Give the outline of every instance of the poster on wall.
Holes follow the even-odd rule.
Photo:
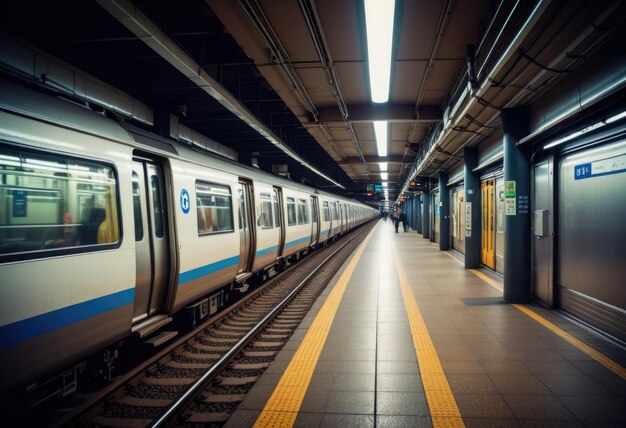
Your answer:
[[[516,199],[514,198],[506,198],[505,201],[505,215],[509,216],[513,216],[516,215]]]
[[[465,236],[467,237],[471,237],[471,231],[472,233],[471,224],[471,217],[472,217],[471,213],[471,209],[472,203],[470,202],[466,202],[465,205]]]

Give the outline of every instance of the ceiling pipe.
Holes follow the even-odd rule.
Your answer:
[[[549,73],[560,64],[563,59],[570,57],[570,52],[578,51],[579,47],[584,45],[593,32],[602,31],[598,29],[603,27],[602,23],[612,15],[620,5],[620,2],[615,2],[590,24],[574,39],[544,68],[538,71],[535,75],[526,85],[527,88],[538,87],[542,84],[546,91],[545,83],[540,83],[542,78]],[[583,110],[583,107],[577,107],[569,110],[558,117],[552,120],[530,135],[520,140],[521,145],[531,138],[535,138],[555,125]],[[579,106],[589,103],[594,103],[619,89],[624,84],[623,80],[614,85],[604,88],[592,96],[589,100],[580,102]],[[598,46],[603,43],[606,38],[610,36],[610,32],[603,32],[600,37],[588,46],[578,56],[582,58],[586,57],[588,53],[595,51]],[[509,101],[506,104],[503,108],[508,108],[523,103],[528,102],[527,92],[521,90]],[[479,128],[475,131],[480,131],[489,128],[499,116],[499,111],[495,111],[491,117],[484,122],[485,126]],[[571,69],[576,62],[581,60],[577,57],[573,58],[571,63],[562,68]],[[471,137],[464,145],[460,147],[454,152],[455,154],[461,151],[465,145],[470,143],[476,137]],[[520,72],[518,78],[530,65],[530,63]],[[488,108],[484,107],[481,113]],[[552,84],[557,82],[553,79]]]
[[[358,154],[362,161],[367,175],[371,178],[370,173],[359,142],[351,124],[348,119],[348,111],[347,106],[339,85],[331,54],[325,41],[325,37],[315,5],[314,0],[299,0],[300,7],[311,36],[314,45],[326,76],[327,81],[335,98],[338,108],[357,151]]]
[[[277,63],[281,68],[287,79],[291,87],[300,98],[305,107],[311,114],[315,122],[318,122],[319,115],[314,104],[292,66],[289,57],[263,11],[257,0],[238,0],[238,2],[249,19],[258,32],[262,37],[272,56],[273,61]]]
[[[322,29],[314,0],[299,0],[299,4],[304,18],[310,33],[312,40],[317,52],[328,82],[334,95],[341,114],[344,120],[348,120],[348,111],[346,103],[340,88],[334,67],[332,57],[325,41],[325,36]]]
[[[468,112],[472,108],[478,104],[478,99],[485,95],[495,77],[516,53],[522,42],[539,22],[540,18],[551,2],[551,0],[539,0],[528,17],[507,48],[490,71],[488,75],[483,78],[476,91],[476,96],[472,96],[467,100],[467,96],[470,92],[466,89],[463,96],[458,100],[452,110],[454,112],[461,110],[459,114],[451,118],[450,122],[429,147],[425,155],[420,161],[416,168],[412,168],[411,172],[405,181],[400,193],[401,194],[408,188],[409,182],[417,176],[426,166],[435,151],[436,147],[442,144],[445,140],[458,125]],[[508,23],[515,9],[516,5],[507,19]]]
[[[414,115],[418,115],[426,85],[428,79],[434,63],[435,57],[438,51],[455,3],[455,0],[447,0],[440,15],[436,30],[437,35],[431,47],[426,68],[420,84],[414,110]],[[412,123],[409,129],[408,135],[410,143],[416,128],[416,123]]]
[[[283,142],[222,85],[214,79],[197,63],[173,41],[164,33],[140,10],[128,0],[95,0],[99,4],[128,29],[186,77],[214,98],[223,106],[239,118],[287,155],[302,165],[340,188],[345,189],[341,184],[324,174],[304,160],[292,149]]]

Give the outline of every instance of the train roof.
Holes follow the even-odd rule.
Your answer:
[[[76,130],[85,133],[141,148],[156,149],[164,154],[215,168],[223,171],[237,174],[244,177],[307,192],[312,192],[329,198],[345,200],[365,206],[357,201],[324,191],[266,172],[254,167],[241,164],[227,158],[180,144],[124,122],[119,123],[104,115],[94,111],[82,104],[5,80],[0,78],[0,108],[15,113]]]

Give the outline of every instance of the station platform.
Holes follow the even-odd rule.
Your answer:
[[[380,221],[320,297],[297,331],[233,415],[226,426],[375,427],[470,426],[485,427],[597,427],[626,426],[626,351],[553,311],[533,305],[505,304],[502,297],[502,278],[486,270],[466,270],[460,254],[445,252],[413,231],[396,233],[391,222]]]

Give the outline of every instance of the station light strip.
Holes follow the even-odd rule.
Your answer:
[[[388,136],[388,130],[387,121],[373,121],[375,136],[377,145],[378,155],[379,157],[383,157],[387,156]]]
[[[390,84],[391,58],[392,51],[394,18],[395,0],[364,0],[368,56],[368,62],[370,86],[371,98],[373,103],[385,103],[389,100]]]
[[[558,139],[544,146],[543,149],[548,149],[562,144],[566,142],[574,139],[586,133],[593,131],[606,125],[617,121],[626,117],[626,110],[620,113],[582,129],[572,133],[564,137]]]

